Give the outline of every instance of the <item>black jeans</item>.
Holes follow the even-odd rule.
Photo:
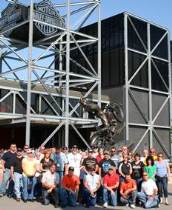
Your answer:
[[[162,177],[156,176],[156,181],[158,189],[160,199],[161,198],[161,196],[162,198],[164,193],[164,197],[167,198],[168,196],[168,180],[167,176]]]

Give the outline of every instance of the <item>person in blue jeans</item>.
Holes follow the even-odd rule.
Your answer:
[[[162,153],[158,153],[158,159],[155,164],[156,164],[156,183],[158,188],[158,192],[160,200],[160,203],[163,203],[163,195],[165,199],[165,205],[168,205],[168,178],[170,174],[170,170],[169,165],[167,161],[163,159],[163,155]]]
[[[127,204],[125,205],[132,207],[130,208],[135,208],[136,199],[137,195],[137,187],[136,183],[134,179],[132,179],[130,174],[126,174],[128,175],[125,175],[125,180],[121,183],[120,188],[120,200],[122,204]]]
[[[57,169],[57,174],[58,174],[60,178],[60,183],[63,178],[63,175],[66,174],[68,161],[66,156],[62,151],[61,153],[61,148],[59,147],[56,148],[56,152],[52,157],[54,162],[55,162]]]
[[[74,207],[78,204],[76,204],[78,192],[79,191],[79,187],[80,183],[79,178],[77,175],[74,175],[74,167],[70,166],[68,172],[68,174],[63,176],[62,183],[62,185],[59,190],[60,202],[60,206],[62,207],[66,207],[68,205]]]
[[[157,207],[159,203],[159,199],[157,193],[158,193],[158,189],[154,180],[148,177],[148,173],[147,172],[143,172],[143,181],[141,187],[141,192],[138,192],[137,195],[138,200],[143,204],[144,208],[150,208]]]
[[[34,189],[37,181],[35,176],[31,177],[23,176],[22,181],[23,179],[23,201],[26,202],[28,201],[26,200],[33,201],[34,199]]]
[[[22,150],[23,149],[19,148],[17,150],[17,155],[15,159],[13,161],[11,168],[11,172],[13,177],[14,183],[14,189],[17,202],[18,201],[20,201],[21,197],[22,180],[22,171],[23,173],[22,166],[22,161],[23,157],[22,154]]]
[[[6,194],[6,190],[9,179],[12,178],[11,175],[11,166],[13,161],[16,157],[16,151],[17,149],[16,144],[11,144],[10,146],[10,150],[3,155],[2,158],[4,165],[5,170],[4,173],[3,180],[0,186],[0,197]]]
[[[85,176],[83,182],[84,186],[83,193],[83,200],[85,203],[87,208],[94,206],[95,206],[97,197],[97,192],[100,187],[101,183],[100,175],[96,174],[95,169],[97,168],[91,167],[88,172]]]
[[[119,176],[116,172],[116,168],[112,166],[110,166],[108,171],[108,175],[107,173],[103,178],[103,197],[104,205],[103,205],[106,209],[108,205],[109,202],[112,206],[116,206],[117,204],[117,189],[119,186]]]
[[[37,182],[37,180],[35,176],[36,172],[38,169],[38,163],[34,156],[33,151],[30,149],[28,149],[27,152],[27,157],[23,158],[22,162],[23,178],[22,177],[23,183],[23,201],[26,202],[27,202],[27,200],[33,201],[34,199],[34,192],[35,186]]]

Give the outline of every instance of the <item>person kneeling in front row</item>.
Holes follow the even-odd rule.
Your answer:
[[[143,181],[141,187],[141,192],[138,192],[137,196],[138,200],[142,203],[145,208],[148,208],[157,207],[159,203],[159,200],[157,195],[158,189],[154,180],[148,177],[148,176],[147,172],[143,172]]]
[[[116,172],[116,168],[114,166],[110,166],[108,170],[108,173],[104,176],[103,181],[103,197],[104,205],[102,205],[106,208],[107,208],[109,203],[113,206],[116,206],[117,204],[117,190],[119,186],[119,176]]]
[[[100,187],[101,184],[100,177],[97,173],[96,175],[95,168],[91,167],[86,175],[85,175],[83,183],[84,184],[83,195],[83,199],[85,202],[87,208],[95,206],[97,197],[97,192]]]
[[[127,175],[126,174],[125,179],[121,184],[120,189],[120,193],[121,197],[120,199],[121,203],[126,204],[128,207],[128,204],[131,208],[135,208],[135,204],[137,195],[137,188],[135,180],[134,181],[131,177],[131,175]]]
[[[43,174],[42,181],[42,193],[43,203],[44,205],[48,205],[50,202],[50,196],[53,201],[55,206],[55,208],[57,208],[59,203],[58,188],[57,188],[59,185],[59,177],[57,173],[56,172],[56,166],[57,165],[53,164],[49,167],[51,168]]]
[[[79,189],[79,183],[80,185],[79,177],[76,175],[74,175],[74,167],[69,167],[68,174],[63,177],[62,182],[62,187],[60,189],[60,203],[61,207],[66,207],[68,205],[74,207],[77,205],[76,200],[77,202],[77,197]]]

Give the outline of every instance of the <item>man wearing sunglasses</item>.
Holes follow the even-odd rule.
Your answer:
[[[154,180],[148,177],[148,176],[147,172],[143,172],[143,181],[141,187],[141,192],[138,192],[137,195],[139,201],[143,204],[144,208],[149,208],[158,207],[159,201],[157,194],[158,193],[158,189],[156,184]]]

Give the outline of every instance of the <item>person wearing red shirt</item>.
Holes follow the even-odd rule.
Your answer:
[[[61,207],[66,207],[68,205],[74,207],[76,206],[77,196],[79,188],[80,181],[78,176],[74,175],[74,167],[69,167],[69,170],[68,174],[63,177],[62,182],[62,188],[60,190],[60,203]]]
[[[98,156],[97,154],[96,159],[98,163],[102,160],[103,160],[104,156],[103,151],[104,153],[103,148],[99,148],[98,152]]]
[[[122,183],[120,187],[120,193],[121,197],[120,199],[121,203],[126,204],[128,207],[128,204],[131,208],[135,208],[135,204],[137,195],[137,186],[135,180],[134,181],[131,177],[131,175],[127,175],[126,174],[125,179]]]
[[[119,185],[119,176],[116,172],[116,168],[114,166],[110,166],[108,170],[108,174],[105,175],[103,179],[103,197],[104,205],[103,205],[106,209],[108,206],[109,201],[112,206],[116,206],[117,204],[117,189]]]

